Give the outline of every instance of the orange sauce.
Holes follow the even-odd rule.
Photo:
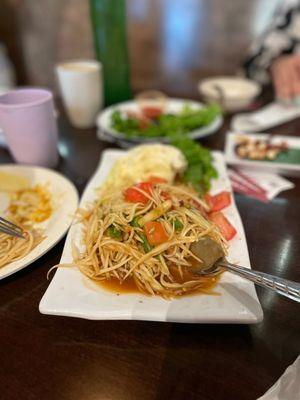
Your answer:
[[[170,267],[170,270],[177,283],[183,283],[194,280],[199,280],[199,284],[201,281],[201,287],[192,291],[188,292],[188,293],[177,296],[177,297],[188,296],[196,294],[200,294],[204,292],[207,292],[211,290],[215,287],[218,282],[220,278],[220,275],[203,277],[198,277],[186,268],[182,268],[182,276],[179,272],[178,268],[175,265],[174,267]]]
[[[116,278],[112,278],[110,279],[97,282],[98,285],[109,291],[120,294],[131,293],[140,293],[140,291],[137,287],[135,283],[133,278],[129,277],[125,280],[126,281],[121,282]]]
[[[141,292],[136,285],[133,278],[129,277],[125,281],[121,282],[116,278],[112,278],[107,280],[97,282],[97,284],[106,290],[117,294],[140,293]],[[210,277],[204,277],[198,278],[200,283],[202,283],[201,287],[185,294],[176,296],[177,297],[188,296],[196,294],[200,294],[204,291],[207,292],[213,289],[216,285],[220,279],[220,275]],[[197,277],[186,269],[183,270],[183,275],[181,276],[176,266],[170,268],[170,270],[177,283],[184,283],[192,280],[196,280]]]

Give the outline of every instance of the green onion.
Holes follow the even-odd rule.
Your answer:
[[[149,243],[145,235],[141,233],[138,234],[139,236],[142,240],[142,246],[145,252],[146,253],[147,253],[152,250],[152,246]]]
[[[180,232],[183,228],[183,224],[180,220],[176,219],[174,221],[174,227],[176,232]]]
[[[108,235],[113,238],[119,240],[122,238],[122,231],[118,229],[117,229],[113,224],[109,226],[107,230]]]
[[[140,226],[138,222],[139,218],[140,217],[135,216],[130,223],[131,226],[133,227],[140,228]]]
[[[146,235],[140,232],[137,232],[138,236],[141,238],[142,242],[141,244],[145,252],[146,253],[152,250],[152,246],[149,243],[146,237]],[[130,223],[130,225],[136,228],[141,228],[138,222],[139,218],[140,217],[136,217],[138,216],[134,217]]]

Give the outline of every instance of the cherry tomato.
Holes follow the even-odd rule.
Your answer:
[[[147,239],[150,245],[156,246],[157,245],[164,243],[168,240],[168,236],[166,232],[162,223],[157,221],[151,221],[145,223],[144,228]]]
[[[147,180],[148,182],[153,183],[167,183],[167,180],[163,178],[156,176],[150,176]]]
[[[149,198],[138,190],[136,189],[139,189],[143,191],[149,195],[150,197],[152,194],[153,187],[152,183],[148,182],[141,182],[125,190],[124,195],[126,201],[134,203],[141,203],[146,204],[149,200]]]
[[[143,107],[142,108],[142,112],[144,116],[151,119],[155,119],[159,117],[162,113],[162,109],[160,107],[150,106],[145,106]]]
[[[227,207],[231,204],[231,196],[230,192],[224,191],[223,191],[219,193],[213,196],[212,196],[208,194],[205,195],[205,199],[209,207],[211,212],[219,211]]]
[[[225,239],[229,241],[230,240],[235,236],[237,232],[235,228],[223,214],[222,212],[213,212],[208,215],[208,217],[211,221],[217,225]]]

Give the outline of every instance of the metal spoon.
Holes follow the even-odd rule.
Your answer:
[[[220,245],[209,237],[206,236],[191,244],[191,251],[204,262],[196,269],[193,272],[199,275],[208,275],[217,274],[224,270],[226,270],[251,281],[258,285],[271,290],[279,294],[289,298],[300,303],[300,284],[296,282],[284,279],[268,274],[251,270],[235,264],[230,263],[226,260],[224,252]]]

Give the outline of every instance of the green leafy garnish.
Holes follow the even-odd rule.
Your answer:
[[[211,185],[211,180],[218,177],[217,172],[213,165],[213,160],[212,155],[210,150],[204,147],[200,144],[187,137],[180,136],[178,135],[170,136],[171,144],[178,148],[184,155],[186,159],[188,164],[183,176],[183,180],[187,183],[191,184],[199,193],[204,194],[210,189]]]
[[[120,111],[114,111],[112,114],[111,119],[112,127],[118,131],[124,133],[127,137],[127,135],[131,136],[130,132],[132,133],[137,131],[139,128],[139,124],[137,120],[132,118],[127,118],[123,117]]]
[[[129,138],[136,137],[152,138],[159,137],[164,137],[178,133],[185,135],[194,130],[209,125],[218,116],[221,114],[220,108],[216,105],[211,105],[197,109],[190,107],[188,104],[183,107],[181,111],[175,114],[162,113],[156,120],[151,122],[148,126],[140,126],[138,119],[133,118],[131,117],[123,116],[121,112],[117,110],[112,113],[111,118],[111,125],[113,129]]]

